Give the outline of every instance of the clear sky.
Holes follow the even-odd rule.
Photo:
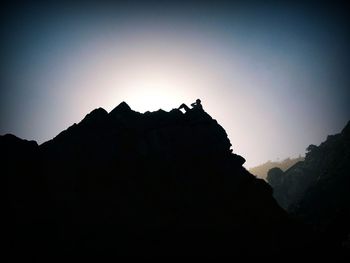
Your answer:
[[[247,159],[246,168],[268,161],[297,156],[304,153],[309,143],[318,144],[325,140],[327,135],[340,132],[350,118],[349,57],[349,9],[340,3],[262,1],[222,2],[202,2],[198,5],[192,2],[134,1],[117,4],[105,1],[51,4],[47,1],[18,3],[12,2],[1,7],[0,116],[0,134],[12,133],[22,138],[36,140],[40,143],[52,138],[75,122],[79,122],[86,114],[95,108],[102,107],[109,111],[124,100],[134,109],[141,112],[160,109],[171,110],[184,102],[188,104],[200,98],[206,111],[222,125],[228,133],[234,151]]]

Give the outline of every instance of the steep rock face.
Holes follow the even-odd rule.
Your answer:
[[[282,174],[278,183],[274,183],[274,196],[281,206],[287,209],[296,216],[311,225],[316,229],[325,234],[329,241],[334,241],[332,245],[337,245],[342,246],[342,242],[350,242],[350,231],[348,222],[350,222],[350,194],[349,190],[350,184],[350,121],[340,134],[328,136],[326,141],[318,146],[310,145],[307,150],[305,161],[298,163]]]
[[[300,161],[294,165],[284,172],[282,170],[278,175],[273,172],[277,169],[273,168],[269,170],[267,178],[268,183],[273,187],[273,194],[277,201],[284,209],[289,210],[294,205],[298,203],[303,197],[306,191],[312,182],[315,178],[315,173],[312,173],[305,164],[304,162]]]
[[[192,110],[185,114],[177,110],[140,113],[133,111],[126,103],[122,103],[109,113],[100,108],[91,112],[81,122],[70,127],[51,140],[39,146],[31,144],[29,148],[36,154],[27,154],[24,149],[28,143],[20,140],[18,147],[4,136],[0,137],[0,145],[7,144],[8,148],[1,148],[2,156],[9,151],[21,152],[19,160],[14,155],[4,161],[8,164],[17,165],[23,162],[32,163],[25,176],[30,180],[38,180],[33,191],[27,191],[26,195],[35,197],[38,201],[33,211],[36,216],[25,224],[19,223],[24,230],[34,224],[37,235],[33,246],[29,246],[31,253],[37,252],[37,247],[55,251],[112,251],[116,253],[141,254],[183,253],[200,254],[243,254],[253,250],[260,254],[281,253],[293,248],[309,247],[305,234],[301,234],[300,226],[292,222],[272,197],[272,190],[263,180],[257,179],[242,167],[245,158],[232,153],[230,142],[224,129],[203,110]],[[21,232],[12,237],[15,246],[25,242],[27,236]],[[23,176],[24,170],[13,170],[6,168],[5,174],[9,177]],[[22,207],[10,205],[10,210],[15,217]]]

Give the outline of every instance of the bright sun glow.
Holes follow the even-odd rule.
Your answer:
[[[106,109],[110,110],[122,101],[126,101],[133,109],[141,112],[150,111],[161,109],[169,111],[184,102],[190,103],[196,99],[201,94],[200,90],[210,85],[215,70],[208,68],[209,60],[203,61],[203,54],[200,59],[197,54],[210,53],[203,50],[194,50],[193,46],[185,48],[178,44],[164,42],[160,44],[154,43],[154,40],[145,41],[141,44],[137,40],[133,41],[126,41],[126,43],[138,43],[134,45],[123,46],[116,50],[115,46],[111,46],[98,53],[91,56],[91,51],[82,74],[76,78],[77,84],[70,80],[66,85],[74,85],[87,88],[93,92],[98,87],[105,92],[86,97],[93,102],[105,105]],[[91,102],[86,101],[86,106]],[[82,81],[86,83],[81,84]]]
[[[170,110],[175,107],[185,98],[191,95],[189,91],[191,86],[195,85],[194,80],[188,80],[184,79],[184,76],[180,76],[181,72],[172,71],[167,73],[166,69],[161,69],[149,71],[148,72],[146,66],[145,69],[138,71],[125,72],[126,79],[123,78],[120,86],[122,87],[123,96],[130,105],[137,110],[143,112],[149,110],[157,110],[161,108],[164,110]]]
[[[129,104],[133,106],[139,111],[143,112],[149,110],[156,110],[160,108],[165,110],[169,110],[177,105],[181,98],[176,92],[176,85],[171,83],[166,83],[162,84],[162,81],[158,80],[154,80],[144,81],[140,80],[140,82],[136,81],[125,86],[130,91],[127,100]],[[172,94],[168,93],[172,90]]]

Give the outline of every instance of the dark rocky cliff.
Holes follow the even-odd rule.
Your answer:
[[[211,254],[248,255],[252,253],[258,255],[268,255],[287,252],[291,249],[299,251],[312,248],[311,240],[303,227],[290,219],[285,211],[278,206],[272,195],[272,190],[268,184],[250,174],[243,166],[244,158],[232,152],[230,142],[224,129],[203,110],[192,110],[184,114],[178,110],[140,113],[133,111],[126,103],[122,103],[109,113],[100,108],[91,112],[79,123],[73,125],[49,141],[39,146],[34,142],[25,141],[10,135],[0,136],[2,174],[7,179],[8,195],[8,210],[6,214],[10,225],[8,236],[12,250],[22,250],[34,255],[44,251],[77,253],[98,252],[118,254]]]
[[[327,248],[335,247],[346,250],[350,253],[350,176],[350,121],[341,133],[327,137],[326,141],[317,146],[313,145],[308,146],[305,160],[296,164],[284,172],[274,169],[269,171],[268,180],[274,189],[274,195],[279,204],[295,216],[315,229],[328,243]]]

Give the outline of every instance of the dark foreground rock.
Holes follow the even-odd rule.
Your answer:
[[[122,103],[109,113],[100,108],[91,112],[81,122],[70,127],[51,140],[39,146],[34,142],[30,142],[8,135],[0,136],[1,162],[1,173],[7,184],[7,209],[5,215],[8,225],[6,237],[10,253],[36,256],[48,252],[52,257],[63,253],[117,255],[204,254],[242,256],[274,255],[310,251],[317,245],[303,226],[291,220],[285,211],[274,200],[270,186],[262,180],[254,177],[242,166],[245,158],[232,153],[230,142],[224,129],[203,110],[193,110],[183,114],[179,110],[139,113],[132,110],[126,103]]]

